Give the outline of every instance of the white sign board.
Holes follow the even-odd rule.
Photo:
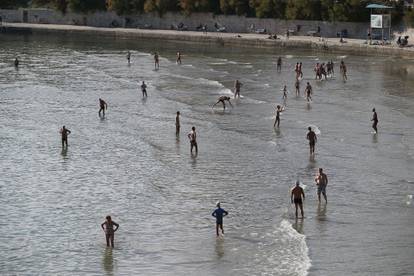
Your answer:
[[[372,14],[371,17],[371,28],[383,28],[383,19],[382,15],[374,14]]]

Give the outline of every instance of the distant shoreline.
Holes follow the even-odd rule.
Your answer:
[[[359,55],[364,55],[393,56],[399,57],[414,58],[414,47],[401,48],[394,45],[380,46],[382,45],[367,45],[364,40],[358,39],[345,39],[346,43],[340,43],[338,38],[324,38],[322,41],[319,37],[301,36],[292,36],[288,39],[284,36],[279,39],[268,39],[268,35],[263,34],[241,33],[243,34],[208,32],[208,33],[189,31],[135,29],[129,28],[109,28],[69,25],[41,24],[15,23],[4,23],[1,27],[3,33],[54,34],[52,33],[67,34],[86,34],[110,37],[130,39],[160,39],[168,41],[206,43],[227,46],[250,47],[261,48],[277,48],[302,49],[313,50],[319,52],[349,53]]]

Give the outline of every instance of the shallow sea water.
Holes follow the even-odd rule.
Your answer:
[[[413,208],[414,180],[414,60],[385,57],[348,56],[340,54],[221,47],[208,45],[147,41],[115,40],[82,36],[30,36],[1,34],[0,39],[0,160],[2,171],[0,181],[0,244],[0,275],[367,275],[412,275],[414,254]],[[304,220],[295,220],[288,192],[298,178],[304,184],[306,196]],[[308,80],[315,91],[312,104],[294,96],[294,64],[303,61],[304,75],[301,85],[302,93]],[[319,167],[323,167],[329,178],[328,204],[318,205],[313,178]],[[232,102],[235,108],[223,112],[220,106],[210,108],[220,95],[230,95],[235,78],[241,81],[243,98]],[[120,224],[114,249],[107,249],[100,225],[108,213]],[[315,81],[312,69],[315,63],[332,59],[335,63],[336,76],[329,81]],[[218,199],[229,213],[225,220],[225,236],[216,239],[212,212]],[[290,92],[280,128],[273,129],[274,106],[282,101],[282,87],[286,84]],[[309,124],[320,128],[315,158],[310,158],[305,135]],[[190,156],[187,135],[193,125],[197,127],[199,148],[198,157]],[[68,151],[61,151],[59,131],[63,124],[71,131]],[[374,135],[370,126],[373,106],[378,110],[380,134]],[[345,83],[340,80],[338,64],[343,57],[348,67],[349,80]],[[98,97],[108,102],[108,110],[104,120],[98,117]],[[183,117],[180,137],[175,136],[175,113],[179,110]],[[149,98],[143,101],[138,85],[141,80],[147,81]],[[160,71],[153,70],[153,51],[160,52]],[[276,74],[277,55],[283,56],[283,71]],[[183,65],[175,64],[175,51],[182,51]],[[22,63],[17,71],[12,64],[16,54]],[[126,50],[132,50],[132,64],[127,66]]]

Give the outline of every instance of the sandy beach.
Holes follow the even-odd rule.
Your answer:
[[[141,29],[121,28],[108,28],[68,25],[42,24],[14,23],[3,23],[3,31],[12,32],[48,33],[75,33],[114,37],[118,38],[151,39],[160,39],[170,41],[183,41],[199,43],[216,43],[225,46],[268,48],[281,47],[279,48],[312,49],[317,51],[330,52],[347,53],[369,55],[389,55],[409,58],[414,57],[414,47],[410,47],[400,48],[394,44],[385,46],[381,45],[370,45],[366,43],[366,40],[346,38],[344,43],[339,42],[339,38],[324,38],[305,36],[290,36],[287,40],[286,36],[278,36],[278,39],[269,39],[267,34],[244,33],[230,33],[182,31],[168,30]]]

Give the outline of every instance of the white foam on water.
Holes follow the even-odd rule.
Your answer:
[[[293,55],[285,55],[285,58],[290,59],[294,57]]]
[[[318,126],[312,124],[308,124],[308,127],[312,127],[311,128],[315,133],[316,135],[320,135],[321,133],[320,128],[319,130]]]
[[[337,56],[337,59],[344,59],[348,57],[345,55],[341,56]]]

